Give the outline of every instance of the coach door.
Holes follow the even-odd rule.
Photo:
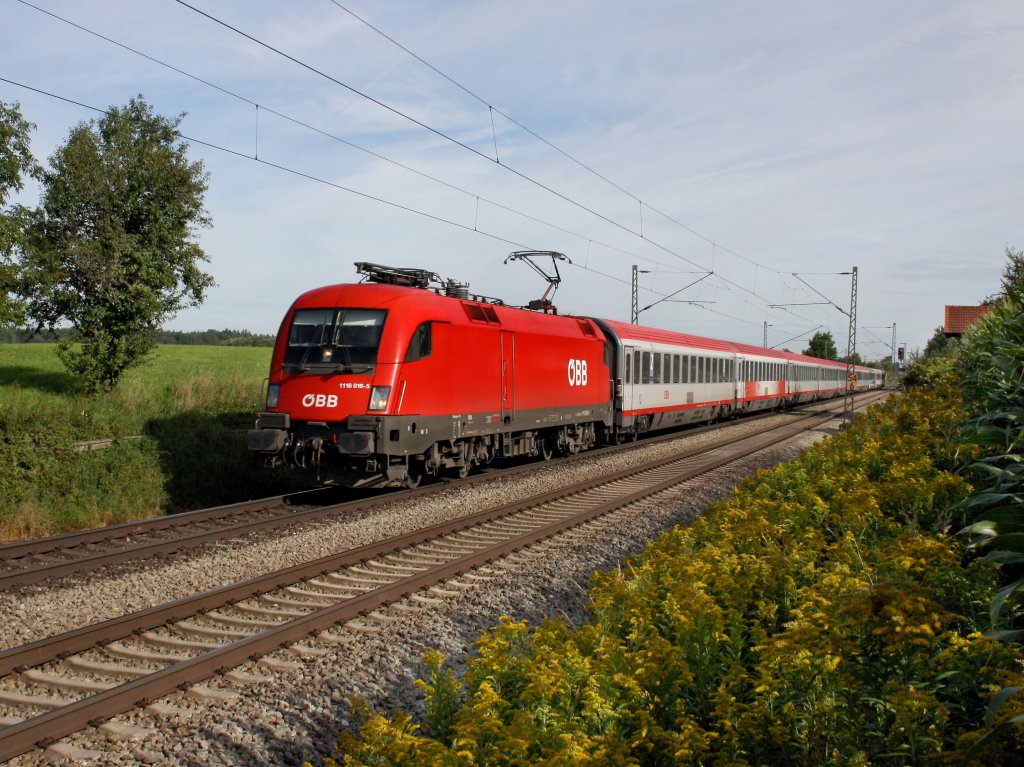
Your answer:
[[[501,331],[502,394],[501,399],[502,420],[509,423],[514,417],[514,336],[513,332]]]
[[[635,348],[627,346],[623,348],[623,364],[621,368],[622,373],[621,380],[621,397],[622,401],[621,408],[624,414],[633,410],[634,384],[634,378],[637,374],[634,368],[639,361],[635,352]]]

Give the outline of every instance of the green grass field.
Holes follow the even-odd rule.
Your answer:
[[[73,378],[65,372],[51,344],[0,344],[0,539],[37,536],[247,499],[289,489],[281,484],[283,478],[262,471],[245,449],[245,432],[259,409],[271,352],[270,348],[179,346],[160,346],[141,366],[129,371],[116,391],[93,399],[76,393]],[[78,451],[75,443],[114,438],[113,447],[90,452]]]

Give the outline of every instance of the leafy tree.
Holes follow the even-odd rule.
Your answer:
[[[37,326],[52,329],[63,322],[72,325],[73,334],[61,336],[57,349],[67,369],[80,377],[84,388],[94,391],[113,388],[125,370],[139,363],[154,346],[161,324],[182,308],[200,304],[214,280],[199,268],[208,258],[193,238],[197,228],[211,225],[203,204],[208,179],[201,162],[190,162],[177,129],[184,115],[173,119],[158,116],[140,95],[123,108],[113,108],[97,121],[79,124],[50,159],[51,168],[44,173],[40,215],[32,226],[25,260],[26,284],[31,288],[27,312]]]
[[[806,355],[822,359],[836,360],[838,355],[836,347],[831,332],[817,332],[811,338],[808,346],[802,353]]]
[[[24,119],[17,103],[11,104],[0,102],[0,326],[19,323],[23,318],[22,305],[15,295],[19,271],[16,255],[23,244],[22,233],[30,211],[20,205],[14,205],[9,210],[4,207],[11,192],[24,189],[24,177],[38,177],[40,170],[29,149],[29,133],[35,126]]]
[[[935,330],[933,335],[926,344],[924,354],[926,358],[939,355],[945,355],[952,351],[955,347],[955,343],[951,343],[952,339],[945,335],[944,326],[938,326]]]
[[[1020,250],[1016,251],[1007,246],[1005,253],[1007,260],[1001,279],[1002,292],[1001,297],[1024,294],[1024,251]]]

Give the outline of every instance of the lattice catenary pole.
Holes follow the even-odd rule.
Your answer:
[[[843,419],[845,425],[853,414],[853,395],[856,384],[856,374],[854,360],[854,356],[856,349],[856,326],[858,267],[854,266],[851,273],[851,294],[849,318],[849,329],[848,334],[846,390],[844,396],[844,410]]]

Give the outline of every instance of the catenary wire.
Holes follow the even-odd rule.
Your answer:
[[[527,182],[536,186],[582,210],[631,235],[638,237],[658,249],[666,253],[707,271],[712,271],[700,264],[647,237],[625,225],[560,192],[505,163],[501,163],[483,152],[412,116],[375,98],[299,59],[182,0],[174,0],[180,5],[317,75],[380,107],[489,162],[494,163]]]
[[[391,159],[285,114],[264,106],[264,110],[293,123],[351,147],[458,192],[484,202],[494,207],[581,239],[641,260],[659,262],[648,257],[590,238],[561,226],[529,215],[510,207],[468,191],[448,182]],[[254,106],[258,110],[262,107],[259,103],[230,90],[188,72],[51,12],[34,5],[26,0],[17,0],[22,4],[130,52],[221,92]],[[385,104],[356,90],[263,42],[179,0],[180,4],[295,62],[379,105],[394,112],[483,157],[490,159],[473,148],[446,135]],[[670,219],[667,215],[642,201],[552,144],[499,110],[500,114],[579,164],[647,207],[651,210]],[[484,100],[434,67],[418,56],[336,2],[338,6],[436,72],[467,92],[482,103],[487,104]],[[620,225],[585,206],[580,207],[615,225],[674,256],[697,266],[700,265],[662,246],[646,237]],[[724,252],[738,257],[770,272],[781,276],[781,272],[768,268],[718,244],[678,221],[673,221],[678,225],[698,236]],[[767,303],[769,301],[756,293],[728,279],[718,272],[704,271],[709,276],[713,276],[725,281]],[[508,169],[554,194],[576,205],[580,204],[513,169]],[[657,291],[646,288],[642,288],[658,296]],[[257,151],[252,159],[259,160]],[[808,318],[800,318],[810,322]]]
[[[532,250],[536,248],[475,227],[470,226],[354,189],[280,164],[257,158],[253,155],[189,136],[178,132],[182,140],[196,144],[268,167],[345,192],[441,223],[453,226],[464,231],[475,233],[520,249]],[[63,96],[0,76],[0,81],[26,90],[101,114],[107,114],[110,110],[102,109],[68,97]],[[578,268],[624,283],[621,279],[586,266],[571,264]],[[733,319],[740,319],[724,313],[701,307],[708,311]],[[665,295],[657,291],[648,289],[656,295]]]
[[[487,108],[492,115],[492,134],[493,132],[493,113],[496,112],[507,120],[577,165],[635,201],[641,206],[641,230],[640,234],[642,238],[642,214],[644,206],[715,248],[780,277],[785,285],[789,285],[784,273],[760,263],[724,246],[696,230],[646,202],[631,192],[520,122],[429,62],[425,59],[341,3],[336,0],[330,0],[331,3],[440,76]],[[712,267],[708,273],[756,297],[766,301],[762,296],[725,278]],[[499,162],[496,149],[495,161]]]
[[[16,0],[21,4],[156,64],[266,112],[387,163],[469,197],[528,220],[637,259],[657,263],[656,259],[592,238],[503,204],[449,182],[346,139],[255,101],[243,95],[187,71],[64,17],[24,0]]]
[[[520,122],[429,62],[419,55],[341,3],[336,0],[330,0],[331,3],[412,57],[486,107],[491,112],[496,112],[508,121],[546,145],[564,157],[638,203],[642,208],[646,207],[682,229],[731,255],[785,278],[783,272],[771,268],[721,245],[714,240],[646,202],[633,193]]]

